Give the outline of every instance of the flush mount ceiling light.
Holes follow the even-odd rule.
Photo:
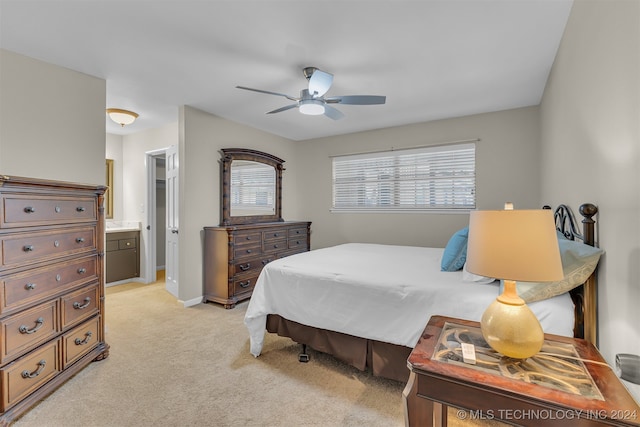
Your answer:
[[[110,118],[110,119],[119,124],[123,127],[126,125],[132,124],[138,116],[138,114],[134,112],[122,109],[112,108],[108,108],[106,111]]]

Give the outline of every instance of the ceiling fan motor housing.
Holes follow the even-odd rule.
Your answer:
[[[305,67],[303,70],[303,74],[307,80],[309,80],[313,74],[318,68],[314,67]]]

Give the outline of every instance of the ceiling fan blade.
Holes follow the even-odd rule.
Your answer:
[[[236,86],[236,88],[252,91],[267,94],[275,95],[277,96],[281,96],[294,101],[298,101],[300,99],[285,94],[269,91],[257,89],[241,86]]]
[[[316,96],[322,96],[328,91],[332,84],[333,79],[333,75],[329,73],[316,69],[311,76],[309,80],[309,93]]]
[[[265,114],[273,114],[281,112],[294,108],[298,106],[298,104],[291,104],[268,112]]]
[[[364,95],[353,95],[351,96],[338,96],[324,99],[328,103],[335,103],[357,105],[372,105],[385,104],[386,100],[386,96]]]
[[[334,120],[338,120],[343,118],[344,114],[335,108],[328,105],[324,105],[325,109],[324,115]]]

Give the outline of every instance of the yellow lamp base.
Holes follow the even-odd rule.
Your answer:
[[[493,302],[489,306],[484,313],[481,320],[481,330],[484,338],[491,348],[506,356],[521,359],[528,358],[538,353],[542,347],[544,339],[544,333],[538,319],[521,298],[517,296],[514,281],[505,280],[504,292]]]

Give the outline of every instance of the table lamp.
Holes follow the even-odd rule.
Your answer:
[[[508,357],[522,359],[535,355],[542,347],[544,336],[542,328],[537,318],[517,293],[515,281],[540,282],[549,282],[563,279],[563,272],[552,210],[513,210],[511,204],[507,203],[503,211],[471,211],[470,216],[466,268],[471,273],[504,280],[504,290],[486,310],[481,318],[481,331],[486,341],[494,350]]]

